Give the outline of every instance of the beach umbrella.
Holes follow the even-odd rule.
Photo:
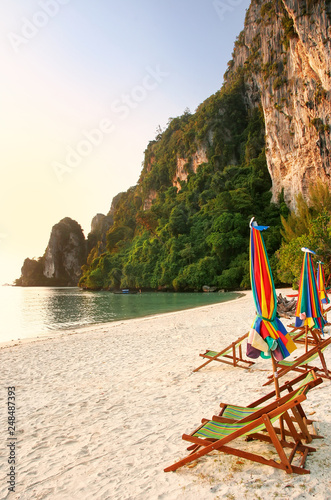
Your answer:
[[[307,248],[300,248],[304,253],[304,255],[301,272],[299,286],[295,325],[297,327],[305,327],[306,333],[306,351],[308,346],[308,330],[319,329],[322,331],[325,324],[325,321],[322,314],[322,308],[318,291],[312,258],[312,256],[315,252]]]
[[[323,262],[319,261],[318,260],[317,277],[317,285],[318,293],[320,300],[321,304],[328,304],[330,303],[330,299],[328,297],[326,289]]]
[[[277,298],[273,278],[265,245],[261,231],[268,229],[269,226],[258,226],[253,217],[250,223],[250,276],[251,284],[256,310],[256,316],[249,333],[247,345],[247,356],[253,358],[271,358],[273,365],[273,373],[276,373],[276,360],[281,361],[292,353],[297,348],[281,321],[277,316]],[[277,397],[279,397],[278,379],[274,376]]]

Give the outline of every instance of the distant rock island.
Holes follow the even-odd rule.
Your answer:
[[[324,0],[252,0],[246,16],[244,29],[237,38],[221,89],[198,106],[193,114],[187,109],[182,116],[170,119],[166,130],[159,129],[155,138],[147,145],[142,171],[137,184],[114,198],[108,215],[98,214],[93,218],[91,230],[86,241],[78,223],[66,217],[53,227],[49,244],[43,257],[37,260],[25,259],[18,285],[77,285],[92,290],[125,288],[167,290],[202,290],[203,285],[225,289],[237,289],[249,286],[248,250],[248,222],[252,216],[273,227],[266,238],[269,254],[273,256],[281,245],[281,217],[286,217],[296,206],[296,198],[299,193],[309,199],[309,188],[319,180],[331,188],[331,139],[330,134],[331,98],[331,2]]]
[[[21,286],[76,286],[81,275],[81,267],[86,262],[87,252],[87,244],[81,226],[75,221],[67,217],[53,226],[48,244],[44,255],[37,260],[25,259],[21,272],[21,277],[16,281],[16,285]]]
[[[67,217],[61,220],[53,226],[47,247],[43,256],[37,259],[26,258],[21,269],[21,277],[15,281],[15,286],[77,286],[82,273],[82,266],[86,263],[87,257],[94,246],[98,244],[98,248],[106,248],[106,234],[113,223],[113,215],[119,195],[114,198],[108,217],[99,213],[93,217],[91,224],[91,230],[86,240],[79,222]]]

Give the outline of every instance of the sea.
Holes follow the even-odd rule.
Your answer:
[[[116,294],[105,291],[91,292],[75,287],[25,287],[3,286],[0,289],[0,343],[15,340],[40,337],[70,329],[74,329],[90,325],[141,317],[203,306],[236,299],[240,295],[234,292],[192,293],[146,292],[134,294]]]

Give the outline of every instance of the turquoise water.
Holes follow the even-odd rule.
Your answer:
[[[238,293],[149,293],[122,295],[118,295],[108,292],[93,292],[83,291],[78,288],[56,288],[40,287],[36,288],[8,287],[0,287],[1,320],[0,325],[0,342],[40,336],[54,330],[61,330],[95,324],[139,317],[207,305],[234,299],[238,297]]]

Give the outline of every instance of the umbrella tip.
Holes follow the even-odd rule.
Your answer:
[[[269,228],[269,226],[259,226],[257,222],[255,221],[255,217],[252,217],[250,221],[249,226],[250,228],[254,228],[259,230],[261,230],[259,231],[264,230]]]
[[[313,251],[305,247],[303,247],[302,246],[301,251],[308,253],[310,253],[316,255],[316,252]]]

